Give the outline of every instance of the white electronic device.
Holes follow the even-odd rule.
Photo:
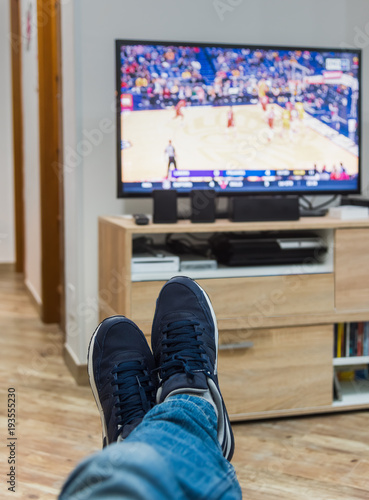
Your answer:
[[[345,206],[333,207],[329,209],[329,216],[336,219],[346,220],[350,220],[367,219],[369,215],[369,208],[364,206],[344,205]]]
[[[199,271],[210,270],[214,270],[218,268],[218,264],[216,260],[203,257],[196,255],[186,255],[181,257],[180,266],[180,271],[183,272]]]
[[[152,250],[152,252],[145,252],[134,254],[131,260],[131,270],[132,274],[163,272],[179,272],[180,268],[180,258],[164,250]]]

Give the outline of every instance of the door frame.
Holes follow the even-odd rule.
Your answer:
[[[15,238],[15,248],[16,254],[15,269],[17,273],[24,273],[25,251],[24,190],[23,149],[23,107],[22,84],[22,40],[21,23],[20,0],[10,0],[10,35],[12,95],[13,137],[14,184]]]

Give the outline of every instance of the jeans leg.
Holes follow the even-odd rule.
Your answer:
[[[176,395],[152,409],[145,417],[143,421],[124,442],[111,445],[81,463],[69,478],[62,491],[60,499],[89,500],[119,499],[140,500],[239,500],[243,497],[233,467],[223,456],[217,439],[215,411],[209,403],[201,398],[185,395]]]

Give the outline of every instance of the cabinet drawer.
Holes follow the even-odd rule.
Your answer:
[[[336,303],[336,307],[338,311],[357,310],[369,309],[369,229],[343,229],[336,231],[335,260]]]
[[[267,318],[286,316],[294,316],[305,314],[332,313],[334,309],[334,279],[333,274],[318,274],[314,275],[298,275],[240,278],[215,279],[197,280],[210,296],[221,329],[245,327],[258,328],[263,326],[263,321]],[[154,314],[156,299],[164,282],[136,282],[132,284],[131,307],[131,316],[145,332],[149,328]]]
[[[225,348],[228,344],[241,346],[252,342],[252,347],[219,350],[219,380],[222,393],[231,418],[255,412],[268,412],[301,408],[309,408],[332,405],[332,395],[333,367],[332,359],[333,345],[333,325],[256,330],[246,333],[239,331],[226,331],[220,333],[220,344]]]

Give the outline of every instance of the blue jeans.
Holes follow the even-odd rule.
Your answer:
[[[214,409],[208,402],[200,398],[186,395],[177,395],[169,398],[149,411],[140,425],[122,442],[113,444],[82,462],[71,475],[64,486],[59,499],[124,500],[239,500],[243,496],[233,467],[223,456],[217,438],[217,421]]]

